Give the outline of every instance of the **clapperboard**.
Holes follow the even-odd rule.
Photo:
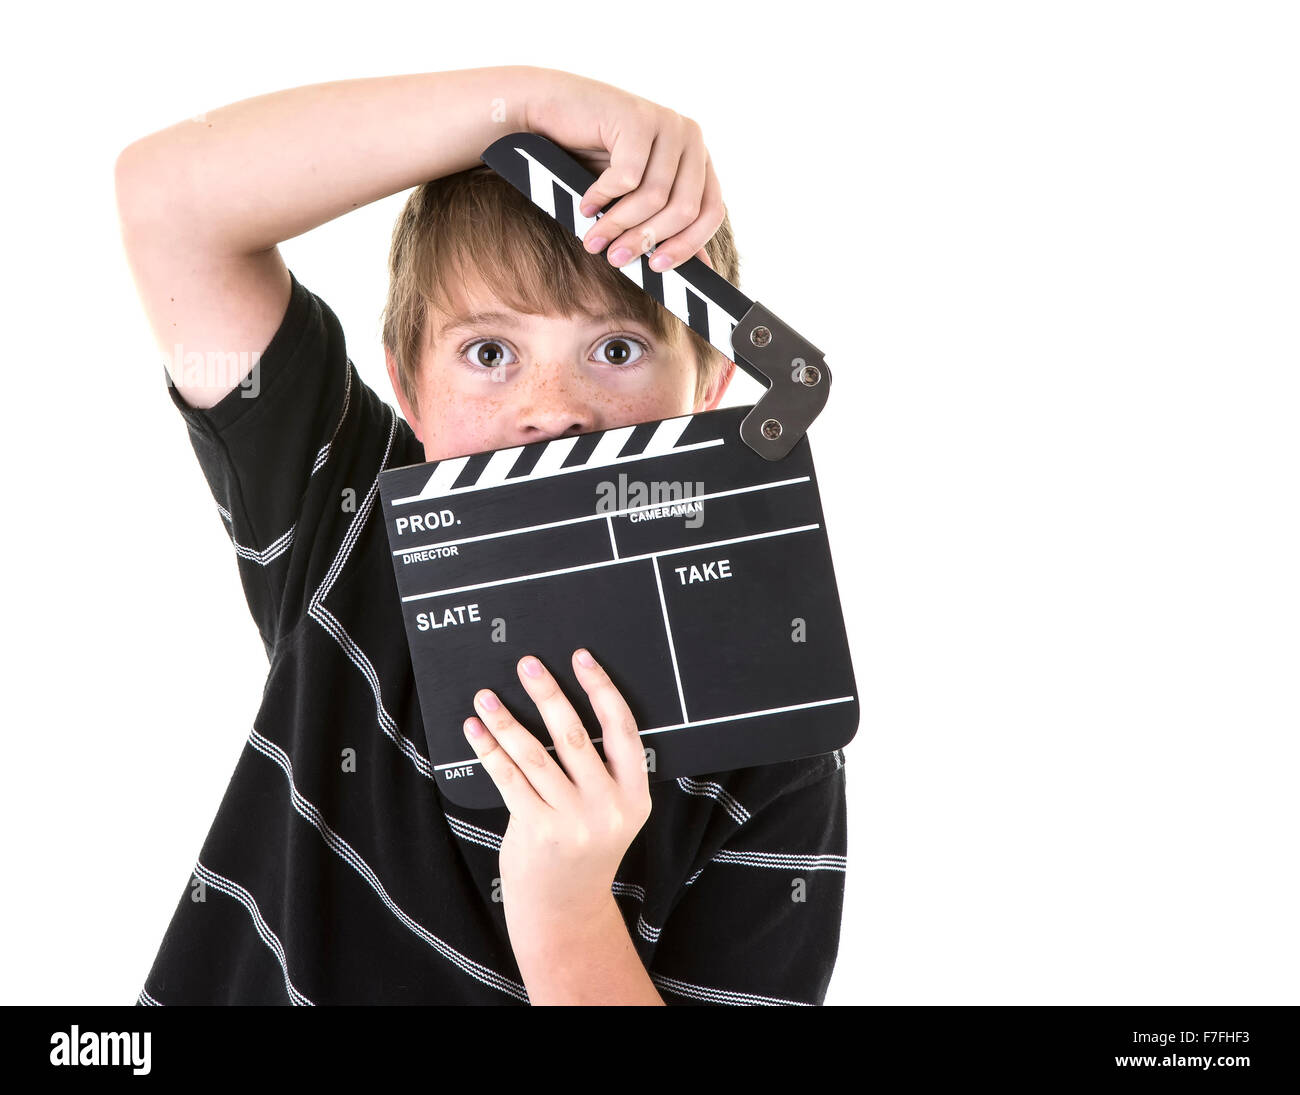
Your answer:
[[[858,725],[859,703],[806,428],[825,403],[831,377],[819,350],[696,258],[662,274],[648,268],[649,253],[622,272],[769,389],[756,403],[392,469],[379,476],[383,509],[428,745],[439,788],[453,803],[470,808],[501,807],[503,801],[462,733],[478,689],[493,688],[511,713],[555,753],[548,732],[517,676],[516,664],[527,653],[542,659],[600,745],[600,725],[570,665],[573,649],[588,647],[627,700],[641,733],[652,781],[698,775],[827,753],[851,741]],[[583,217],[577,205],[595,178],[566,152],[538,134],[518,133],[496,140],[481,158],[579,238],[597,218]]]

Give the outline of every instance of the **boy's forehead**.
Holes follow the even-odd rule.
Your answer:
[[[535,316],[520,311],[501,299],[486,285],[472,283],[459,285],[453,292],[452,299],[445,302],[429,301],[429,338],[435,344],[464,326],[485,323],[502,323],[508,325],[527,326]],[[569,315],[548,314],[549,318],[569,319],[578,322],[624,321],[644,326],[643,321],[621,302],[588,298],[575,302]]]

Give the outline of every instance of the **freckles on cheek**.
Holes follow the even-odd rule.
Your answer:
[[[620,394],[618,414],[626,420],[645,421],[673,417],[692,412],[695,378],[688,365],[673,368],[658,370],[647,377],[643,386]]]
[[[598,407],[606,426],[662,419],[692,413],[696,378],[693,362],[669,357],[660,359],[641,371],[620,376],[614,372],[605,376],[602,383],[592,384],[591,397],[592,406]]]
[[[505,401],[497,385],[491,391],[488,384],[472,385],[445,383],[435,376],[431,381],[428,402],[429,412],[424,418],[426,433],[426,449],[433,449],[437,455],[429,458],[437,459],[479,451],[491,447]]]
[[[609,398],[605,409],[609,421],[622,423],[652,420],[674,416],[677,412],[676,402],[672,397],[672,393],[659,390],[653,390]]]

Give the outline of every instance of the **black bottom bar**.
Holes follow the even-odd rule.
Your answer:
[[[845,1018],[807,1009],[764,1019],[760,1008],[744,1016],[743,1040],[727,1039],[731,1055],[759,1055],[766,1076],[781,1057],[797,1075],[823,1052],[857,1082],[886,1077],[1055,1081],[1092,1080],[1149,1085],[1155,1080],[1247,1087],[1297,1074],[1296,1007],[861,1007],[851,1019],[853,1038],[845,1042]],[[382,1008],[251,1009],[239,1008],[169,1009],[130,1007],[9,1008],[5,1014],[6,1063],[15,1071],[81,1075],[94,1082],[110,1074],[146,1081],[130,1064],[91,1064],[89,1044],[102,1045],[105,1032],[136,1032],[135,1048],[143,1050],[148,1032],[148,1077],[167,1079],[258,1076],[293,1080],[375,1078],[401,1058],[403,1071],[426,1059],[431,1083],[455,1053],[460,1072],[480,1062],[496,1079],[502,1049],[513,1048],[526,1029],[503,1016],[483,1026],[481,1039],[456,1038],[455,1051],[442,1050],[438,1022],[408,1009]],[[670,1044],[645,1038],[644,1019],[638,1022],[638,1036],[622,1041],[633,1056],[671,1054]],[[571,1062],[528,1054],[520,1058],[567,1074],[589,1050],[575,1051],[566,1039]],[[66,1059],[75,1028],[79,1063],[51,1063]],[[780,1042],[764,1039],[754,1024],[768,1025]],[[535,1033],[550,1040],[545,1026]]]

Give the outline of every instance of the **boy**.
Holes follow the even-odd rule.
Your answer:
[[[135,142],[120,155],[115,173],[124,244],[143,303],[169,359],[169,388],[235,547],[243,589],[271,663],[261,709],[138,1001],[147,1004],[220,1003],[822,1003],[838,949],[846,844],[843,754],[650,784],[630,711],[593,652],[574,651],[574,671],[602,725],[584,729],[545,666],[525,656],[517,670],[554,740],[554,758],[481,686],[464,732],[507,802],[499,810],[464,811],[440,796],[430,765],[377,491],[383,469],[715,408],[735,368],[618,271],[652,246],[672,267],[697,254],[734,282],[737,263],[716,180],[695,123],[617,88],[550,69],[510,66],[320,84],[245,100]],[[416,185],[394,233],[383,342],[401,418],[357,376],[335,315],[286,268],[275,245],[358,206]],[[477,160],[500,134],[538,131],[602,171],[584,199],[587,215],[619,198],[580,244]],[[604,733],[603,763],[588,734]]]

